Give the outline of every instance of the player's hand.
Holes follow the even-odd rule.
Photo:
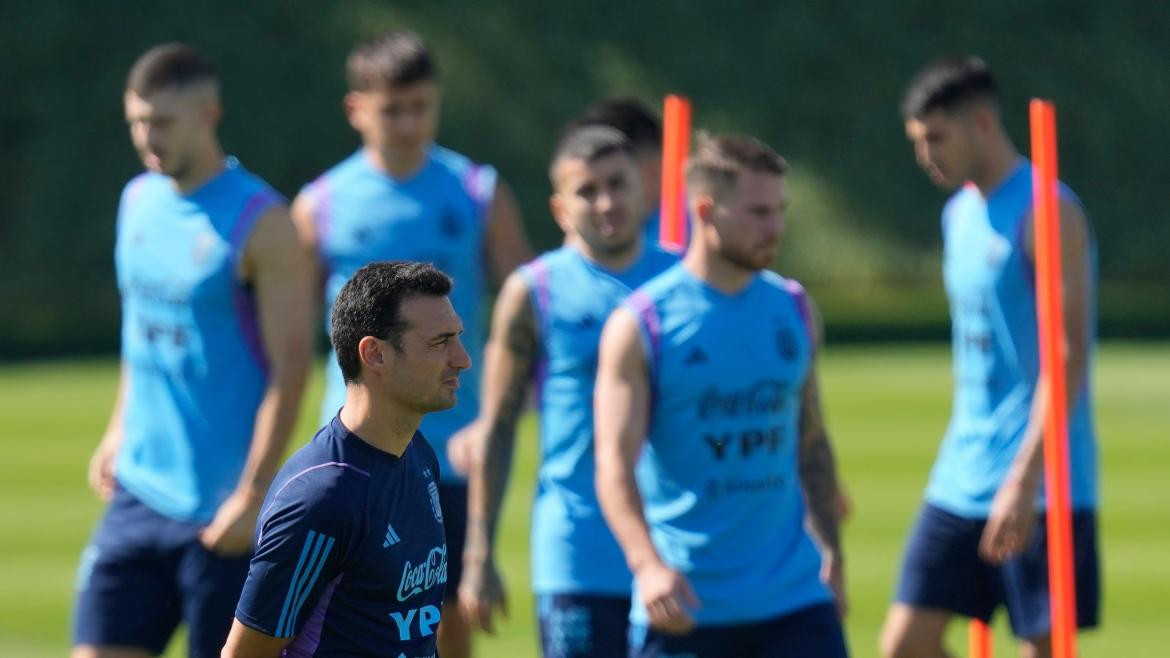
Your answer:
[[[455,473],[463,478],[468,477],[475,458],[475,452],[482,443],[482,434],[485,428],[485,423],[477,419],[452,434],[447,443],[446,450],[448,459]]]
[[[690,611],[700,608],[700,602],[683,574],[659,562],[643,567],[635,576],[639,593],[648,613],[650,625],[664,633],[683,636],[695,627],[695,621]]]
[[[120,442],[120,436],[108,433],[99,443],[88,464],[87,480],[90,487],[101,501],[108,502],[112,497],[116,488],[114,473],[115,460]]]
[[[833,594],[839,616],[842,620],[848,614],[849,604],[845,586],[844,567],[844,557],[838,553],[827,553],[822,557],[821,580],[829,587]]]
[[[989,516],[980,541],[979,552],[983,559],[993,564],[1000,564],[1020,554],[1029,544],[1036,524],[1035,502],[1036,494],[1036,485],[1014,477],[1008,477],[998,490],[993,500]]]
[[[458,593],[459,606],[462,614],[473,629],[478,629],[490,634],[494,634],[493,615],[497,608],[504,618],[508,617],[506,594],[502,579],[491,559],[465,561]]]
[[[237,492],[227,498],[221,505],[211,523],[200,531],[199,540],[208,550],[224,556],[238,556],[247,554],[252,550],[253,538],[262,501],[253,496]]]

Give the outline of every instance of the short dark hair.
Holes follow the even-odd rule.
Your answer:
[[[403,87],[417,82],[436,80],[439,74],[435,56],[429,45],[416,33],[405,30],[393,30],[358,44],[349,55],[346,63],[348,87],[353,91],[366,91],[379,87]]]
[[[587,125],[600,125],[609,126],[622,132],[630,141],[635,151],[662,150],[662,130],[660,121],[654,111],[639,99],[628,97],[604,98],[587,108],[570,123],[566,130]]]
[[[451,278],[430,264],[402,261],[390,261],[369,264],[361,268],[344,284],[333,305],[330,337],[344,380],[348,382],[359,380],[361,365],[357,344],[366,336],[372,336],[388,341],[398,352],[403,349],[402,334],[410,325],[401,315],[401,305],[405,301],[416,296],[442,297],[449,295],[453,284]]]
[[[200,53],[189,45],[177,42],[160,44],[152,48],[139,57],[131,68],[126,81],[126,91],[131,92],[140,97],[145,97],[162,89],[174,87],[179,88],[198,83],[219,81],[218,73],[214,65]]]
[[[617,153],[632,155],[632,146],[630,140],[620,131],[612,127],[601,125],[584,125],[568,131],[559,141],[550,164],[549,171],[550,180],[555,184],[555,170],[558,163],[564,160],[582,160],[588,163],[609,155]]]
[[[930,63],[917,73],[908,86],[902,100],[901,111],[904,119],[920,118],[935,110],[950,112],[976,102],[998,103],[999,89],[997,82],[984,61],[978,57],[968,55],[942,57]]]
[[[733,188],[744,171],[760,172],[783,176],[788,172],[789,167],[785,159],[765,143],[751,136],[730,134],[711,136],[704,132],[697,134],[695,150],[686,162],[685,175],[688,189],[716,194]]]

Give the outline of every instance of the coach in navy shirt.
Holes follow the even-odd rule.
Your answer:
[[[417,430],[423,415],[454,406],[460,373],[471,365],[460,339],[462,324],[448,300],[452,280],[429,265],[394,262],[363,266],[342,289],[333,308],[331,337],[347,387],[345,403],[338,415],[284,465],[267,496],[257,527],[257,547],[223,656],[237,658],[280,656],[373,656],[432,657],[447,576],[448,558],[438,497],[439,468],[435,454]]]

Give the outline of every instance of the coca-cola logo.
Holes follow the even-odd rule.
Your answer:
[[[426,560],[415,566],[408,560],[404,563],[403,573],[397,593],[398,601],[403,602],[438,585],[447,583],[447,550],[446,545],[432,548]]]
[[[789,385],[785,382],[773,379],[761,379],[745,389],[730,391],[723,391],[716,387],[708,388],[700,397],[698,404],[698,414],[701,419],[728,418],[776,413],[782,411],[788,403],[788,393]]]

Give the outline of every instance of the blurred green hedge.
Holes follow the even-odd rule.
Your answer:
[[[0,356],[63,354],[116,349],[118,306],[112,271],[113,218],[120,188],[139,168],[127,139],[120,103],[124,74],[139,53],[161,40],[186,40],[213,56],[223,71],[226,115],[221,134],[226,148],[288,195],[357,146],[341,112],[344,56],[355,40],[391,27],[410,26],[430,39],[439,53],[445,88],[441,142],[498,166],[517,191],[530,233],[541,249],[559,242],[547,210],[546,161],[558,126],[590,101],[607,94],[633,94],[655,102],[670,90],[693,98],[697,127],[755,133],[778,148],[793,163],[794,204],[779,267],[809,284],[824,308],[831,339],[941,338],[948,328],[938,281],[938,214],[944,199],[917,169],[902,133],[897,104],[906,79],[926,60],[948,52],[978,52],[1000,73],[1008,128],[1026,150],[1026,101],[1037,94],[1053,98],[1058,107],[1062,176],[1081,194],[1095,223],[1101,252],[1103,332],[1110,335],[1170,335],[1169,196],[1156,192],[1170,168],[1163,132],[1170,93],[1165,35],[1170,34],[1170,6],[1138,2],[1006,1],[942,5],[931,0],[869,3],[547,2],[321,2],[276,0],[173,2],[7,0],[0,16],[0,272]]]

